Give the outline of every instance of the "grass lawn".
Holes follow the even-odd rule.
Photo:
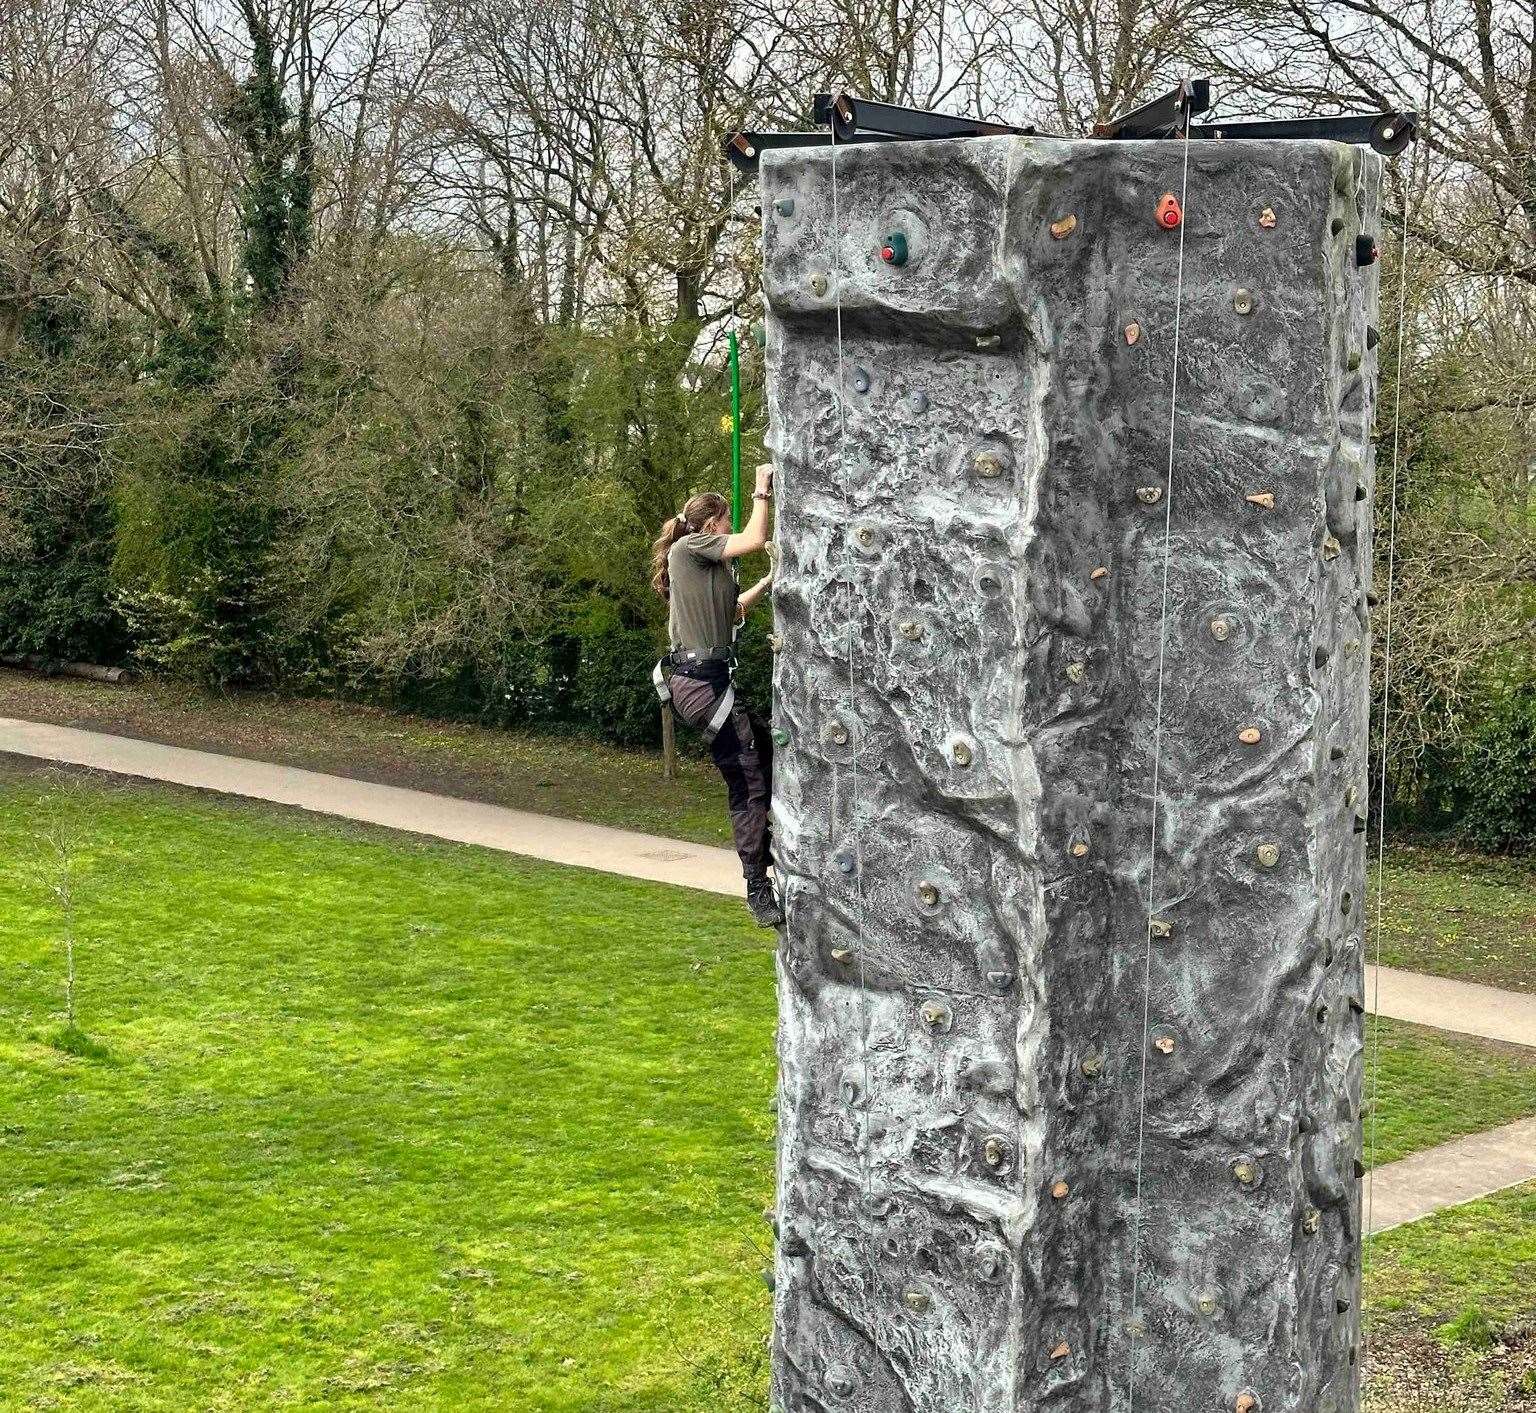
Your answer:
[[[692,1413],[764,1408],[768,1235],[760,1214],[772,1196],[773,954],[736,903],[149,786],[70,785],[14,771],[0,781],[0,940],[0,1406],[83,1409],[442,1406]],[[1536,1056],[1383,1025],[1380,1160],[1536,1110]],[[102,1056],[61,1053],[58,883],[60,845],[69,857],[77,920],[80,1021]],[[1391,1290],[1449,1317],[1469,1298],[1456,1274],[1417,1274],[1408,1234],[1390,1236]],[[1519,1273],[1518,1245],[1492,1233],[1490,1266]]]
[[[565,737],[435,721],[353,705],[260,695],[210,696],[176,684],[144,683],[125,688],[63,678],[49,680],[0,668],[0,715],[72,725],[296,765],[712,844],[729,845],[721,782],[708,762],[685,755],[677,781],[664,782],[655,753],[619,750]],[[1441,845],[1389,841],[1382,959],[1389,965],[1536,992],[1536,862],[1498,859]],[[1375,918],[1373,883],[1368,916]]]

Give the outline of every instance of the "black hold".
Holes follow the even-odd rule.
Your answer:
[[[1330,761],[1337,762],[1346,758],[1346,751],[1341,747],[1335,746],[1330,749],[1329,757]]]
[[[1336,1313],[1341,1314],[1347,1313],[1351,1307],[1351,1303],[1347,1298],[1337,1297],[1335,1303]]]
[[[1364,1014],[1365,1010],[1365,1006],[1362,1000],[1354,996],[1350,996],[1348,1002],[1351,1013],[1358,1015]]]
[[[1330,653],[1326,646],[1319,645],[1314,652],[1314,666],[1319,669],[1326,666],[1330,658]]]
[[[1355,261],[1358,266],[1368,266],[1374,264],[1379,258],[1379,248],[1375,237],[1368,234],[1361,234],[1356,237],[1355,246]]]
[[[1353,1163],[1354,1176],[1358,1179],[1365,1177],[1366,1170],[1362,1161],[1357,1157]]]
[[[870,375],[862,367],[854,370],[852,384],[855,392],[862,394],[867,393],[870,388]]]
[[[1379,605],[1381,601],[1380,596],[1374,591],[1366,591],[1366,604],[1371,607],[1375,607]]]
[[[775,1275],[772,1269],[764,1269],[761,1273],[762,1279],[764,1284],[769,1291],[774,1291],[776,1284]]]
[[[1366,500],[1368,493],[1366,488],[1363,484],[1357,483],[1354,498],[1357,502],[1362,502]]]
[[[1332,219],[1330,226],[1330,233],[1336,236],[1341,233],[1344,227],[1344,222],[1342,217],[1336,216]]]
[[[899,267],[907,265],[909,256],[908,243],[905,234],[898,232],[893,232],[886,237],[881,247],[880,254],[883,261],[893,266]]]
[[[1354,821],[1353,832],[1358,835],[1366,832],[1368,826],[1366,817],[1356,814]]]
[[[1380,344],[1380,334],[1377,328],[1373,326],[1367,326],[1366,333],[1366,345],[1368,349],[1374,349]]]

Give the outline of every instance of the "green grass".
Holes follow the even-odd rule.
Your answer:
[[[44,679],[0,669],[0,715],[72,725],[306,767],[717,845],[731,843],[720,780],[707,760],[685,753],[677,780],[662,781],[656,752],[618,750],[575,738],[438,721],[349,704],[256,694],[210,695],[178,684],[147,682],[125,688],[69,679]],[[1536,992],[1536,862],[1499,859],[1443,845],[1389,841],[1381,959],[1389,965]],[[1368,894],[1374,919],[1374,878]]]
[[[1465,1327],[1483,1319],[1496,1325],[1536,1317],[1536,1182],[1441,1212],[1372,1239],[1368,1260],[1369,1292],[1368,1310],[1380,1315],[1400,1311],[1450,1324],[1460,1318]]]
[[[756,1387],[769,1301],[758,1275],[769,1239],[760,1213],[771,1197],[772,955],[738,903],[444,847],[365,839],[322,823],[132,789],[94,792],[78,863],[80,1024],[111,1060],[81,1059],[52,1045],[59,998],[54,916],[14,870],[0,882],[0,1407],[112,1408],[430,1406],[638,1410],[732,1408],[731,1380]],[[0,792],[0,851],[23,857],[37,826],[35,787],[13,782]]]
[[[1385,882],[1386,908],[1380,942],[1384,964],[1524,991],[1536,991],[1536,864],[1529,860],[1503,859],[1439,846],[1399,843],[1389,846]],[[1373,919],[1375,897],[1373,880],[1370,901]]]
[[[155,787],[53,786],[16,774],[0,784],[0,998],[0,1407],[95,1409],[452,1407],[705,1413],[763,1407],[769,1239],[760,1214],[772,1196],[773,954],[738,902],[573,871]],[[1384,1025],[1379,1133],[1381,1159],[1536,1109],[1536,1072],[1528,1056]],[[61,840],[76,886],[80,1037],[62,1032],[57,885]]]

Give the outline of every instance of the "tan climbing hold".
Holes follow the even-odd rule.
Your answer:
[[[1249,726],[1242,729],[1238,734],[1238,738],[1242,743],[1250,745],[1259,743],[1262,738],[1262,734],[1258,727]]]
[[[1109,573],[1108,567],[1100,566],[1094,569],[1090,575],[1090,580],[1096,582],[1106,577]]]
[[[1256,1397],[1248,1392],[1239,1395],[1234,1404],[1234,1413],[1258,1413],[1260,1405]]]
[[[1164,1055],[1171,1055],[1177,1046],[1173,1037],[1164,1035],[1155,1039],[1154,1046]]]
[[[1059,1180],[1053,1184],[1051,1191],[1052,1197],[1057,1200],[1061,1200],[1065,1198],[1069,1195],[1070,1189],[1069,1184],[1063,1180]]]
[[[1271,511],[1275,504],[1275,498],[1272,492],[1265,491],[1247,495],[1246,500],[1250,503]]]
[[[977,454],[974,458],[974,466],[977,474],[985,478],[994,478],[1000,475],[1004,469],[1002,459],[993,451],[984,451]]]
[[[1277,215],[1271,207],[1264,207],[1258,218],[1258,225],[1264,229],[1273,229],[1277,223]]]
[[[1272,868],[1278,863],[1280,852],[1278,845],[1271,843],[1263,843],[1258,845],[1255,852],[1258,863],[1265,868]]]
[[[1076,229],[1078,223],[1075,214],[1070,214],[1052,223],[1049,228],[1051,236],[1058,241],[1064,239]]]
[[[1321,1220],[1321,1213],[1316,1208],[1309,1208],[1304,1215],[1302,1223],[1303,1230],[1308,1234],[1315,1234],[1320,1230]]]
[[[1126,344],[1132,346],[1138,342],[1142,331],[1139,322],[1133,321],[1125,325],[1124,336]]]
[[[829,287],[827,276],[817,271],[810,279],[810,285],[813,292],[819,297],[825,295]]]
[[[1330,561],[1337,558],[1341,552],[1340,542],[1334,537],[1330,535],[1325,537],[1322,547],[1322,556],[1325,561]]]
[[[917,892],[920,900],[927,906],[936,906],[939,901],[939,890],[935,884],[925,881],[918,885]]]
[[[1169,939],[1173,934],[1173,925],[1164,919],[1152,918],[1149,923],[1150,934],[1153,938],[1162,939]]]
[[[1002,1139],[994,1135],[986,1139],[983,1150],[983,1157],[988,1166],[994,1168],[1001,1168],[1007,1160],[1007,1147]]]
[[[1147,505],[1154,505],[1162,498],[1163,492],[1160,487],[1151,486],[1147,487],[1141,487],[1136,490],[1136,496],[1138,500]]]
[[[833,960],[840,964],[845,965],[851,962],[854,954],[851,950],[842,948],[831,949],[830,954]]]
[[[1089,846],[1086,842],[1079,840],[1072,845],[1071,852],[1074,857],[1081,858],[1087,855],[1089,851]]]
[[[964,742],[956,742],[952,749],[952,756],[957,766],[968,767],[972,764],[973,756],[971,748]]]
[[[1070,1356],[1072,1352],[1069,1342],[1061,1341],[1050,1352],[1050,1358],[1054,1361],[1059,1361]]]
[[[1210,620],[1209,630],[1213,638],[1219,642],[1226,642],[1231,634],[1232,625],[1228,619],[1219,616]]]
[[[1233,1167],[1233,1175],[1238,1183],[1245,1186],[1251,1186],[1257,1181],[1258,1173],[1255,1164],[1248,1160],[1239,1160]]]
[[[1086,665],[1080,661],[1075,661],[1068,664],[1065,673],[1068,679],[1075,683],[1080,683],[1085,680],[1086,672]]]

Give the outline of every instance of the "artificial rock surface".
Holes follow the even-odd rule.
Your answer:
[[[1190,143],[1181,294],[1178,231],[1154,223],[1159,198],[1183,185],[1183,145],[998,138],[849,147],[828,149],[766,154],[761,168],[771,445],[780,469],[775,819],[787,917],[780,948],[780,1090],[773,1402],[784,1413],[1131,1413],[1340,1413],[1358,1406],[1359,1185],[1368,633],[1377,267],[1357,265],[1356,235],[1376,233],[1380,160],[1336,143]],[[880,245],[905,234],[908,263],[885,264]]]

